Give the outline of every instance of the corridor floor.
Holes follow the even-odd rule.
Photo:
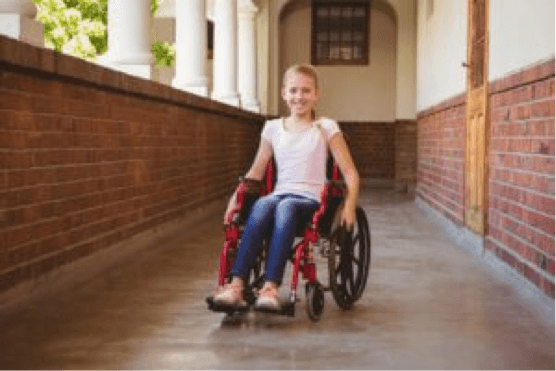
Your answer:
[[[220,215],[215,215],[190,229],[161,237],[152,248],[120,263],[90,281],[30,303],[0,318],[0,369],[555,369],[555,337],[553,324],[544,324],[526,308],[512,287],[491,273],[474,258],[443,235],[439,227],[429,220],[408,196],[389,190],[363,191],[361,202],[369,218],[372,236],[372,263],[366,291],[351,311],[341,311],[327,292],[324,315],[318,324],[311,322],[304,310],[304,297],[297,307],[295,318],[252,313],[223,321],[224,315],[208,311],[204,299],[216,284],[216,265],[223,238]],[[319,262],[319,276],[326,275],[326,267]]]

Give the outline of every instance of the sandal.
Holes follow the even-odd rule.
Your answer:
[[[222,290],[221,290],[213,296],[213,302],[215,305],[229,307],[235,307],[240,305],[243,301],[243,287],[242,283],[238,282],[231,282],[233,283],[226,284]]]
[[[265,285],[259,292],[255,305],[255,309],[261,311],[274,312],[278,312],[282,309],[278,299],[278,292],[276,287],[269,285]]]

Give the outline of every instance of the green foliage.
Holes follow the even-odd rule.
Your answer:
[[[162,0],[151,0],[151,10],[153,15],[156,16],[157,13],[160,5],[160,1]]]
[[[38,9],[37,20],[43,23],[45,28],[45,45],[57,51],[88,60],[94,60],[99,55],[104,54],[107,50],[107,6],[108,0],[33,0]],[[172,45],[155,40],[152,47],[156,65],[173,66],[175,51]],[[155,15],[159,8],[161,0],[151,0],[151,10]]]
[[[37,20],[43,23],[45,28],[45,45],[54,50],[90,60],[96,58],[97,53],[103,53],[106,49],[106,4],[107,0],[33,0],[38,9]]]
[[[153,54],[155,58],[155,64],[158,66],[164,66],[171,67],[174,65],[175,55],[175,47],[167,42],[162,42],[157,40],[153,42],[152,48]]]

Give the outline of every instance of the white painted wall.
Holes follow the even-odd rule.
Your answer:
[[[467,58],[467,0],[417,0],[417,102],[416,106],[418,112],[448,99],[465,91],[467,71],[461,65]],[[432,4],[432,11],[428,7]],[[515,1],[513,0],[500,0],[504,1]]]
[[[489,65],[489,80],[494,80],[531,65],[536,64],[540,61],[554,57],[555,51],[555,0],[490,0],[490,11],[489,26],[490,32]]]
[[[397,33],[396,50],[397,55],[395,68],[396,82],[395,115],[396,119],[414,119],[416,115],[416,60],[417,56],[416,37],[417,32],[416,7],[416,0],[373,0],[373,4],[382,3],[392,7],[396,18]],[[269,112],[274,113],[278,112],[278,108],[280,101],[279,95],[275,93],[276,87],[280,85],[280,65],[274,61],[280,61],[281,53],[278,37],[280,33],[279,13],[287,3],[296,2],[300,0],[268,0],[273,11],[270,20],[270,35],[269,44],[270,48],[269,83]]]
[[[370,47],[369,66],[316,66],[319,77],[319,84],[322,91],[322,97],[317,109],[317,114],[344,121],[396,121],[396,27],[394,21],[386,14],[372,7],[371,12]],[[280,76],[282,76],[286,68],[294,64],[310,63],[311,29],[311,10],[309,5],[287,15],[282,21],[280,29]],[[281,105],[281,115],[286,113],[285,106]]]
[[[461,67],[461,62],[467,60],[467,0],[417,0],[417,111],[421,111],[438,103],[465,92],[467,73],[466,69]],[[505,76],[524,68],[554,57],[555,51],[555,0],[489,0],[489,56],[488,79],[492,81]],[[428,8],[432,2],[433,10]]]
[[[384,0],[391,5],[396,14],[397,31],[396,62],[396,119],[414,119],[416,116],[416,68],[417,48],[416,33],[417,35],[416,4],[416,0]]]

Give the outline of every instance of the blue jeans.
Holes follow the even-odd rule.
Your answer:
[[[287,194],[285,195],[269,195],[262,197],[255,202],[249,215],[231,272],[231,276],[238,276],[247,279],[249,272],[255,261],[256,256],[261,250],[264,237],[271,231],[274,226],[267,257],[265,273],[265,280],[280,284],[281,282],[285,265],[291,253],[298,220],[302,222],[308,221],[320,205],[317,201],[298,195]]]

